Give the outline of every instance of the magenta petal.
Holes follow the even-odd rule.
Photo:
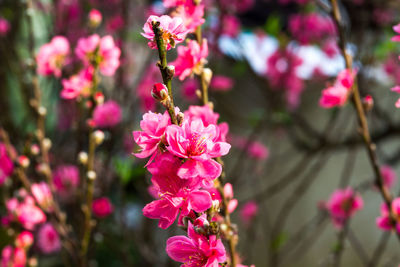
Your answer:
[[[221,165],[215,161],[211,159],[209,160],[204,161],[190,160],[186,161],[180,168],[178,171],[178,176],[183,179],[186,179],[199,178],[212,180],[220,176],[222,169]]]
[[[177,215],[178,215],[179,209],[180,208],[175,208],[168,200],[160,199],[162,200],[157,200],[153,201],[145,206],[143,209],[143,215],[149,218],[154,219],[159,219],[159,226],[160,228],[165,229],[172,225],[175,220]]]
[[[197,161],[193,160],[187,160],[179,169],[177,173],[180,178],[185,179],[190,179],[195,178],[198,176],[197,167],[196,169]]]
[[[210,157],[214,158],[226,155],[227,154],[228,154],[231,147],[231,145],[225,142],[216,142],[212,148],[212,150],[208,153]]]
[[[400,35],[398,35],[393,37],[392,36],[391,41],[397,42],[400,42]]]
[[[392,228],[389,217],[385,217],[387,216],[383,217],[379,217],[376,219],[376,223],[379,228],[385,231],[390,231]]]
[[[192,193],[191,191],[189,198],[190,204],[193,210],[197,212],[203,212],[210,208],[212,205],[212,199],[210,193],[206,191],[193,191]]]
[[[196,247],[188,237],[184,236],[176,236],[169,238],[167,241],[166,251],[169,256],[174,260],[180,262],[186,262],[190,261],[193,256],[197,253],[198,253],[198,249]]]

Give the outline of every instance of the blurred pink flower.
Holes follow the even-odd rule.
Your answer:
[[[207,237],[199,234],[195,232],[193,225],[189,221],[188,232],[188,237],[184,236],[174,236],[169,238],[167,241],[166,253],[175,261],[185,263],[181,266],[190,267],[202,266],[207,267],[215,267],[220,265],[217,263],[222,263],[226,261],[226,255],[225,248],[221,240],[214,235]]]
[[[53,197],[50,189],[48,185],[44,182],[42,182],[38,183],[32,184],[31,188],[32,194],[37,202],[40,206],[42,208],[47,211],[51,211],[53,208]]]
[[[108,216],[113,212],[114,208],[112,204],[109,199],[110,198],[104,197],[100,197],[102,198],[95,199],[92,204],[92,209],[95,216],[100,218],[104,218]]]
[[[40,224],[46,221],[46,216],[40,208],[35,205],[35,200],[31,196],[25,195],[23,201],[19,202],[16,198],[12,198],[6,201],[6,205],[10,221],[16,220],[18,222],[27,230],[34,230],[37,224]]]
[[[112,37],[113,36],[108,35],[100,38],[100,35],[94,34],[86,38],[80,38],[75,49],[75,53],[77,57],[83,61],[86,66],[98,64],[101,73],[106,76],[113,76],[120,64],[120,60],[119,60],[121,52],[120,48],[116,46]]]
[[[96,27],[101,24],[102,19],[102,15],[100,11],[96,9],[91,9],[88,16],[90,25],[93,27]]]
[[[178,57],[175,61],[171,63],[175,68],[175,73],[181,81],[193,73],[200,75],[203,69],[203,65],[207,62],[206,59],[208,55],[208,48],[207,41],[208,40],[204,39],[201,46],[197,42],[193,40],[189,40],[186,46],[179,46],[177,49]]]
[[[222,34],[223,34],[233,38],[236,37],[237,37],[241,30],[241,25],[240,21],[236,16],[230,15],[225,15],[223,18],[222,25],[223,23]]]
[[[38,232],[37,241],[38,248],[44,253],[46,254],[50,254],[59,251],[61,248],[61,243],[59,235],[55,228],[54,228],[52,224],[48,223],[42,225]]]
[[[182,18],[178,17],[171,18],[171,17],[167,15],[163,15],[160,17],[152,15],[148,19],[143,28],[144,33],[141,35],[149,40],[148,44],[151,49],[157,49],[157,45],[155,39],[154,41],[155,35],[152,26],[152,22],[157,21],[155,22],[160,22],[160,28],[163,34],[162,36],[167,50],[175,47],[175,45],[184,41],[188,32],[183,22]]]
[[[9,32],[11,27],[9,22],[4,18],[0,17],[0,36],[5,36]]]
[[[336,81],[334,85],[327,88],[322,91],[322,95],[319,101],[320,106],[324,108],[330,108],[338,106],[342,106],[347,103],[348,96],[350,92],[353,85],[356,72],[350,73],[352,72],[346,69],[340,72],[337,77]]]
[[[74,165],[61,165],[56,168],[53,174],[53,179],[56,190],[63,196],[67,196],[68,195],[72,192],[78,187],[80,181],[79,172],[79,168]]]
[[[396,86],[392,88],[391,87],[391,91],[398,93],[400,93],[400,86]],[[396,102],[395,104],[396,108],[400,108],[400,97]]]
[[[33,244],[34,240],[33,234],[31,232],[27,231],[23,231],[17,235],[15,242],[16,246],[20,248],[27,249]]]
[[[22,248],[16,247],[18,248],[13,248],[12,246],[8,245],[4,247],[2,251],[1,264],[2,267],[25,267],[26,265],[27,258],[25,250]]]
[[[195,31],[197,27],[202,25],[205,21],[204,17],[203,19],[204,13],[204,5],[202,4],[197,5],[192,2],[193,1],[189,1],[184,5],[178,6],[175,12],[171,14],[174,16],[172,17],[178,17],[182,18],[185,28],[191,33],[195,32]]]
[[[214,90],[215,91],[229,91],[234,86],[234,82],[233,79],[230,78],[225,76],[219,75],[217,75],[213,77],[210,84],[210,88]]]
[[[0,186],[3,185],[6,179],[11,176],[12,172],[13,174],[14,167],[13,163],[9,156],[8,157],[7,150],[5,144],[4,144],[0,142]]]
[[[96,127],[103,128],[112,127],[116,125],[121,122],[122,116],[122,112],[121,107],[114,101],[110,100],[100,105],[96,106],[93,113],[93,118],[94,126]]]
[[[116,32],[120,30],[124,27],[125,23],[123,18],[121,15],[117,15],[111,18],[107,21],[106,28],[107,32],[112,33]]]
[[[94,71],[93,67],[89,66],[89,67],[81,71],[76,75],[71,76],[69,79],[63,79],[62,82],[63,88],[61,92],[61,97],[64,99],[75,99],[80,96],[85,97],[89,96],[90,94],[91,89],[93,85],[93,71]]]
[[[198,80],[194,79],[186,79],[182,84],[182,92],[184,97],[189,101],[193,101],[197,99],[196,90],[198,90],[200,88]]]
[[[241,207],[239,212],[240,214],[240,218],[245,225],[249,225],[256,215],[257,215],[258,211],[258,204],[254,201],[248,201]]]
[[[163,0],[163,4],[166,8],[170,8],[179,6],[184,5],[188,2],[192,0]]]
[[[396,42],[400,42],[400,29],[400,24],[396,24],[398,25],[393,26],[393,30],[398,34],[399,34],[399,35],[397,35],[393,37],[392,38],[391,40]]]
[[[290,16],[289,21],[289,30],[293,37],[297,40],[302,44],[308,44],[312,42],[319,42],[325,40],[323,39],[334,37],[336,34],[336,28],[334,23],[330,17],[321,15],[315,11],[311,13],[303,14],[297,14]]]
[[[347,219],[354,215],[358,211],[363,208],[363,200],[359,194],[355,193],[351,187],[348,187],[344,189],[338,189],[332,193],[331,197],[326,204],[326,208],[330,214],[333,223],[335,227],[339,229],[342,228]]]
[[[60,36],[54,36],[51,42],[43,45],[40,48],[36,58],[37,64],[37,72],[41,75],[45,76],[54,74],[56,77],[60,77],[62,69],[66,63],[67,57],[70,51],[70,46],[68,41],[66,37]]]
[[[393,187],[397,180],[397,176],[395,170],[389,166],[387,165],[383,165],[381,168],[381,172],[383,180],[383,184],[389,189],[392,187]]]

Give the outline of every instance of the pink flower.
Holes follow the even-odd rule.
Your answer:
[[[242,206],[240,210],[240,217],[243,222],[245,225],[249,225],[254,218],[257,214],[258,210],[258,204],[254,201],[249,201]]]
[[[49,187],[45,182],[42,182],[38,183],[32,184],[31,189],[33,195],[38,204],[44,209],[49,211],[52,209],[53,201],[53,197]]]
[[[98,217],[100,218],[104,218],[108,216],[113,212],[114,208],[111,202],[110,201],[107,197],[102,197],[93,201],[92,206],[93,213]]]
[[[0,36],[6,36],[9,31],[11,27],[9,22],[5,19],[1,17],[0,18]]]
[[[160,28],[162,32],[162,36],[167,50],[174,48],[176,44],[181,43],[185,40],[188,31],[185,27],[182,18],[178,17],[171,18],[170,16],[164,15],[160,17],[152,15],[148,19],[143,28],[144,33],[141,35],[149,40],[148,44],[151,49],[157,49],[157,45],[155,39],[155,35],[153,31],[152,23],[155,21],[160,23]]]
[[[216,91],[229,91],[234,85],[233,79],[230,78],[225,76],[219,75],[217,75],[213,77],[210,84],[210,88]]]
[[[79,97],[79,96],[86,97],[90,95],[91,89],[93,85],[93,74],[94,70],[93,67],[88,67],[80,72],[79,74],[71,76],[69,79],[63,79],[62,82],[63,88],[61,92],[61,97],[64,99],[75,99]]]
[[[248,148],[248,154],[252,157],[259,160],[264,160],[268,158],[269,154],[268,148],[263,144],[257,141],[255,141],[251,143]]]
[[[4,183],[7,178],[13,173],[14,167],[12,160],[9,158],[5,144],[1,143],[0,144],[0,186]]]
[[[9,245],[4,247],[2,251],[1,266],[4,267],[25,267],[26,265],[27,258],[25,250],[22,248],[13,248],[13,247]]]
[[[174,17],[179,17],[183,20],[183,24],[190,34],[191,33],[195,32],[196,28],[202,25],[205,21],[204,17],[203,19],[204,13],[204,5],[202,4],[197,5],[192,2],[193,1],[189,1],[184,5],[178,6],[176,10],[173,14]]]
[[[152,178],[152,182],[156,189],[160,198],[146,205],[143,209],[144,216],[154,219],[159,219],[159,227],[165,229],[172,225],[181,210],[181,217],[187,216],[192,209],[198,213],[206,211],[212,204],[211,196],[207,191],[199,190],[200,184],[198,181],[194,180],[180,179],[177,174],[181,165],[180,159],[176,158],[171,154],[166,152],[155,159],[153,163],[149,165],[148,170],[153,174]]]
[[[115,44],[112,36],[108,35],[101,38],[98,34],[94,34],[86,38],[80,38],[76,47],[75,52],[76,56],[84,62],[86,66],[96,64],[98,64],[101,73],[106,76],[113,76],[120,63],[119,58],[121,53],[120,49]]]
[[[106,25],[106,28],[107,32],[112,33],[113,33],[120,30],[124,27],[125,23],[125,22],[122,16],[120,15],[116,15],[109,19],[109,20]]]
[[[101,24],[102,19],[102,15],[100,11],[96,9],[91,9],[89,13],[89,22],[92,27],[96,27]]]
[[[182,84],[182,93],[185,98],[189,101],[193,101],[197,99],[196,90],[198,90],[200,87],[198,80],[194,79],[186,79]]]
[[[171,124],[169,115],[166,111],[164,114],[155,113],[151,112],[151,111],[143,115],[143,118],[140,124],[142,131],[134,131],[133,135],[135,142],[139,145],[140,149],[140,153],[135,153],[135,156],[139,158],[146,158],[151,156],[148,163],[149,164],[159,152],[159,146],[162,139],[166,130],[167,126]]]
[[[33,235],[31,232],[27,231],[22,231],[16,238],[15,243],[17,247],[25,249],[29,248],[33,243],[34,240]]]
[[[300,96],[304,89],[303,79],[302,81],[296,74],[298,67],[302,66],[303,60],[296,55],[293,50],[287,49],[283,50],[279,49],[267,59],[267,73],[271,87],[275,90],[284,90],[287,104],[291,108],[296,108],[299,104],[300,100]]]
[[[47,224],[42,225],[38,232],[37,243],[38,246],[41,251],[46,254],[50,254],[59,251],[61,248],[61,243],[59,235],[55,228],[49,223],[45,223]]]
[[[330,108],[338,106],[343,106],[347,101],[350,92],[354,82],[355,72],[352,73],[347,69],[340,72],[337,77],[336,81],[334,85],[327,88],[322,91],[322,95],[319,101],[320,106],[324,108]]]
[[[78,187],[80,180],[79,174],[79,170],[76,166],[72,165],[62,165],[58,167],[57,168],[53,174],[53,179],[56,190],[63,196],[67,196],[68,195],[72,192]]]
[[[93,113],[93,120],[95,127],[103,128],[112,127],[116,125],[121,122],[122,116],[122,112],[121,107],[114,101],[110,100],[100,105],[96,106]]]
[[[396,42],[400,42],[400,28],[400,24],[393,26],[393,30],[397,33],[399,34],[399,35],[392,37],[392,39],[391,40]]]
[[[396,86],[392,88],[391,87],[391,91],[398,93],[400,93],[400,86]],[[400,108],[400,97],[396,102],[395,104],[396,108]]]
[[[203,65],[207,62],[206,59],[208,55],[208,48],[207,41],[203,40],[201,47],[196,41],[189,40],[187,46],[181,46],[177,48],[178,58],[174,62],[170,63],[175,66],[175,74],[178,75],[181,81],[193,73],[200,75],[203,69]]]
[[[377,218],[376,219],[376,223],[378,227],[379,228],[384,231],[390,231],[393,227],[390,218],[389,210],[386,204],[387,203],[382,203],[380,208],[381,216]],[[397,198],[392,201],[392,206],[396,201],[396,203],[399,202],[399,198]],[[396,223],[396,229],[400,229],[399,225],[400,224]],[[397,204],[394,205],[397,206]]]
[[[6,203],[7,211],[8,211],[10,220],[15,220],[21,224],[25,229],[29,230],[33,230],[37,225],[42,223],[46,221],[46,216],[40,208],[35,205],[35,200],[30,196],[25,195],[23,201],[19,202],[16,198],[9,199]]]
[[[192,105],[193,106],[189,106],[188,110],[184,112],[185,121],[186,120],[191,121],[199,119],[202,121],[204,126],[206,127],[212,124],[213,125],[217,125],[218,120],[220,115],[212,110],[209,105],[200,106]]]
[[[227,211],[229,213],[233,213],[236,208],[238,204],[238,200],[233,198],[234,197],[233,188],[231,184],[230,183],[226,183],[223,189],[224,189],[224,195],[227,200],[228,200]]]
[[[166,8],[170,8],[179,6],[184,5],[190,1],[192,0],[163,0],[163,4]]]
[[[178,176],[183,179],[204,179],[205,186],[210,185],[213,179],[217,178],[221,174],[222,166],[213,159],[227,154],[231,146],[228,143],[215,141],[217,137],[217,129],[215,125],[209,125],[206,128],[201,120],[195,120],[190,122],[186,121],[183,123],[182,127],[175,125],[168,126],[166,130],[166,139],[168,144],[167,149],[172,154],[181,158],[187,159],[179,169],[178,172]]]
[[[236,16],[230,15],[225,15],[222,22],[223,26],[222,33],[230,37],[234,38],[238,36],[241,30],[241,25],[240,21]]]
[[[347,219],[354,215],[358,210],[362,209],[363,205],[363,200],[360,195],[354,192],[352,188],[349,187],[344,189],[339,189],[335,190],[326,204],[326,208],[330,214],[332,220],[335,226],[340,229],[343,225]]]
[[[40,48],[36,59],[37,63],[37,72],[40,74],[45,76],[54,74],[56,77],[60,77],[62,69],[66,62],[66,58],[70,51],[70,46],[68,41],[65,37],[61,36],[55,36],[50,43],[45,44]]]
[[[385,165],[381,167],[381,172],[383,180],[383,184],[388,188],[391,188],[396,183],[397,177],[395,170],[389,166]]]
[[[188,237],[184,236],[175,236],[168,239],[167,242],[166,252],[173,260],[184,263],[182,266],[187,267],[197,267],[195,266],[214,267],[219,266],[218,263],[222,263],[226,261],[226,254],[224,246],[221,240],[214,235],[207,237],[196,233],[192,224],[189,221],[188,232]]]

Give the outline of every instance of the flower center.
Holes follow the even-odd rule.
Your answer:
[[[188,154],[192,156],[197,156],[203,154],[206,150],[206,137],[199,135],[201,134],[193,133],[189,139],[189,145],[187,149]]]

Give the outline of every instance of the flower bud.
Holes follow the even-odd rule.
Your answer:
[[[92,9],[89,13],[89,25],[94,28],[98,27],[101,23],[102,19],[102,15],[98,10],[94,9]]]
[[[95,172],[91,170],[92,171],[88,171],[87,174],[87,178],[90,180],[95,180],[97,176]]]
[[[40,106],[37,111],[40,116],[45,116],[47,113],[47,109],[45,107],[41,106]]]
[[[18,157],[18,161],[19,165],[23,167],[23,168],[27,168],[30,164],[30,162],[29,158],[24,155],[22,155]]]
[[[86,165],[88,160],[88,154],[86,152],[82,151],[78,154],[78,159],[81,164]]]
[[[94,142],[95,140],[96,145],[100,145],[104,140],[105,134],[104,136],[104,132],[100,130],[96,130],[93,134]]]
[[[226,183],[223,189],[223,190],[225,197],[225,198],[230,199],[232,199],[234,195],[233,190],[232,184],[228,183]]]
[[[38,155],[40,151],[40,147],[36,144],[33,144],[30,149],[32,155]]]
[[[157,101],[162,101],[166,100],[169,96],[168,94],[168,90],[166,86],[164,84],[160,83],[156,83],[155,85],[154,83],[151,93],[154,99],[159,100]]]
[[[104,96],[102,92],[96,92],[94,96],[94,99],[97,105],[100,105],[104,103]]]
[[[371,95],[368,95],[364,97],[362,101],[364,108],[367,112],[371,110],[372,109],[374,105],[374,101]]]
[[[175,74],[175,66],[171,65],[169,65],[167,66],[167,70],[168,78],[171,79],[172,79]]]
[[[213,74],[211,70],[212,69],[206,68],[204,68],[203,72],[203,76],[208,86],[210,84]]]
[[[177,121],[179,126],[181,126],[184,120],[184,114],[181,112],[180,111],[177,115]]]
[[[49,150],[51,148],[52,144],[51,140],[47,138],[46,137],[43,141],[43,145],[46,150]]]
[[[34,240],[33,235],[31,232],[27,231],[22,231],[16,238],[15,243],[17,247],[24,248],[28,248],[32,245]]]

